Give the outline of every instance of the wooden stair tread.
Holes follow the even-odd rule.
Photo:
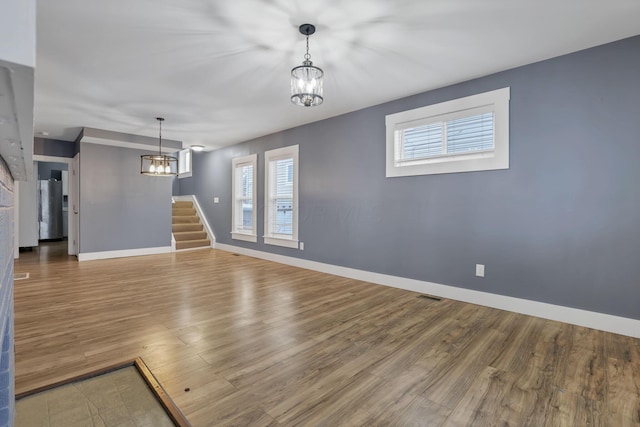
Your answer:
[[[178,250],[183,249],[187,249],[199,247],[210,247],[211,244],[209,239],[199,239],[195,240],[176,241],[176,249]]]
[[[172,230],[174,234],[176,233],[192,231],[203,231],[203,226],[202,224],[198,222],[199,223],[176,223],[172,224]]]
[[[193,208],[193,203],[190,201],[177,201],[172,204],[172,206],[175,208]]]
[[[195,223],[200,223],[199,218],[200,217],[194,216],[173,216],[172,219],[172,224],[176,224]]]
[[[191,216],[196,215],[196,210],[192,208],[174,208],[176,207],[172,208],[172,215],[175,216]]]
[[[207,240],[207,233],[204,231],[185,231],[183,232],[173,232],[176,242],[181,241]]]

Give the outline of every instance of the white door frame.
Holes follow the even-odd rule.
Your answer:
[[[68,255],[76,255],[74,252],[73,241],[76,235],[75,224],[73,220],[73,209],[67,211],[68,237]],[[41,155],[33,154],[33,160],[39,162],[46,162],[67,163],[67,170],[71,171],[73,160],[73,158]],[[76,203],[78,195],[76,195],[72,185],[68,185],[68,206],[72,206],[72,203]]]

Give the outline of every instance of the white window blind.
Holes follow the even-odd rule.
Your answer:
[[[408,160],[417,160],[437,156],[494,150],[494,116],[492,112],[480,114],[443,121],[439,121],[420,126],[407,128],[399,131],[402,148],[400,162]]]
[[[232,238],[253,242],[257,241],[256,232],[256,216],[255,203],[256,205],[255,183],[257,160],[256,154],[231,160],[233,172],[232,183],[233,204],[232,209]]]
[[[496,90],[397,113],[386,116],[387,135],[386,140],[386,177],[392,177],[503,169],[509,169],[509,110],[510,88]]]
[[[272,234],[278,234],[292,236],[293,232],[293,180],[290,171],[293,167],[293,158],[286,158],[284,159],[276,160],[269,163],[271,183],[271,193],[269,196],[270,210],[272,214],[269,218],[269,228]]]
[[[298,209],[298,192],[297,188],[298,166],[298,145],[265,152],[265,243],[289,247],[297,247],[298,241],[297,233]]]
[[[253,165],[249,164],[236,168],[237,180],[240,184],[237,189],[235,200],[236,204],[236,212],[237,216],[236,221],[236,231],[247,231],[251,232],[253,229],[252,215],[253,211]]]

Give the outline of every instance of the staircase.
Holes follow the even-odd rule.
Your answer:
[[[172,229],[175,242],[175,249],[178,250],[186,249],[207,248],[211,246],[211,243],[195,209],[191,201],[175,201],[172,206]]]

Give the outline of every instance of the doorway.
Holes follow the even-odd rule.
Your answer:
[[[19,182],[17,186],[15,226],[16,233],[16,251],[15,258],[19,257],[18,249],[39,247],[42,242],[65,242],[68,255],[77,255],[78,251],[77,203],[78,185],[78,171],[78,155],[74,158],[34,155],[33,175],[29,181]]]

